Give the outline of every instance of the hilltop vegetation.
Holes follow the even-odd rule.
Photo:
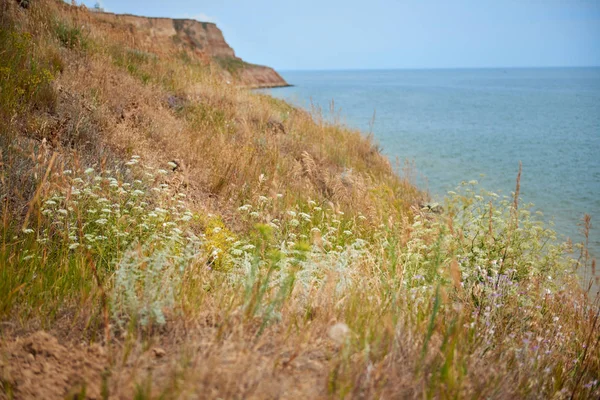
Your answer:
[[[24,10],[14,1],[0,0],[0,190],[1,204],[0,291],[0,398],[413,398],[597,398],[600,394],[600,303],[579,286],[575,271],[595,266],[583,246],[557,242],[555,233],[519,199],[519,179],[513,197],[502,198],[467,181],[449,195],[443,209],[423,206],[428,197],[392,166],[369,137],[269,97],[236,87],[223,79],[218,66],[189,53],[155,54],[130,42],[127,32],[92,23],[85,9],[66,6],[60,1],[38,0]]]

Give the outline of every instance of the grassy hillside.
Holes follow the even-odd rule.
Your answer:
[[[445,207],[424,207],[427,197],[394,169],[370,138],[270,97],[239,89],[223,80],[218,67],[188,54],[155,54],[135,45],[124,30],[91,24],[86,11],[51,0],[32,1],[26,10],[13,1],[0,0],[0,238],[0,399],[107,398],[594,398],[600,396],[600,302],[578,286],[575,271],[595,267],[584,246],[557,243],[554,232],[519,199],[519,177],[513,197],[502,198],[467,181],[448,196]]]

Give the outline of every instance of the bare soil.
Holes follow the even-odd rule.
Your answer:
[[[99,345],[80,346],[71,344],[61,345],[55,337],[43,331],[39,331],[23,338],[17,338],[8,342],[0,344],[0,394],[0,398],[31,399],[61,399],[65,398],[90,399],[101,399],[103,375],[107,362],[104,348]]]

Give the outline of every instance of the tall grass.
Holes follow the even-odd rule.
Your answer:
[[[448,195],[441,214],[419,206],[427,197],[393,169],[370,139],[272,98],[238,89],[222,81],[216,69],[182,58],[178,49],[156,55],[142,45],[134,48],[125,27],[97,23],[83,10],[41,0],[24,13],[7,4],[0,37],[4,56],[0,114],[5,115],[1,148],[2,246],[0,250],[0,318],[3,342],[41,327],[53,331],[61,341],[100,341],[110,356],[101,390],[106,397],[339,398],[595,398],[600,394],[600,300],[579,287],[575,270],[595,265],[584,250],[578,260],[570,255],[573,246],[557,242],[556,234],[532,208],[519,200],[520,180],[512,197],[502,197],[479,188],[476,182],[465,182]],[[0,366],[0,396],[9,397],[10,371]],[[72,31],[84,20],[87,32]],[[35,117],[38,125],[22,123]],[[45,76],[34,86],[26,83]]]

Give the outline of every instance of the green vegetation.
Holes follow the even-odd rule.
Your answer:
[[[84,50],[88,47],[88,42],[84,34],[80,28],[69,24],[63,21],[58,21],[55,28],[57,37],[62,45],[70,49],[80,49]]]
[[[226,84],[219,74],[177,51],[157,57],[147,48],[131,49],[127,27],[88,24],[90,33],[82,34],[74,10],[60,2],[39,0],[26,13],[7,2],[5,18],[0,19],[0,130],[0,221],[0,399],[27,397],[219,398],[594,398],[600,396],[600,298],[593,298],[577,283],[577,270],[595,267],[584,246],[557,242],[555,232],[519,198],[519,176],[514,195],[505,198],[478,188],[477,182],[466,182],[449,194],[442,208],[421,206],[427,197],[393,169],[369,138],[277,100]],[[221,66],[231,73],[240,66],[226,59]],[[573,259],[574,246],[581,256]]]
[[[214,59],[220,67],[227,71],[235,77],[239,74],[241,70],[252,64],[250,64],[240,59],[231,57],[214,57]]]

